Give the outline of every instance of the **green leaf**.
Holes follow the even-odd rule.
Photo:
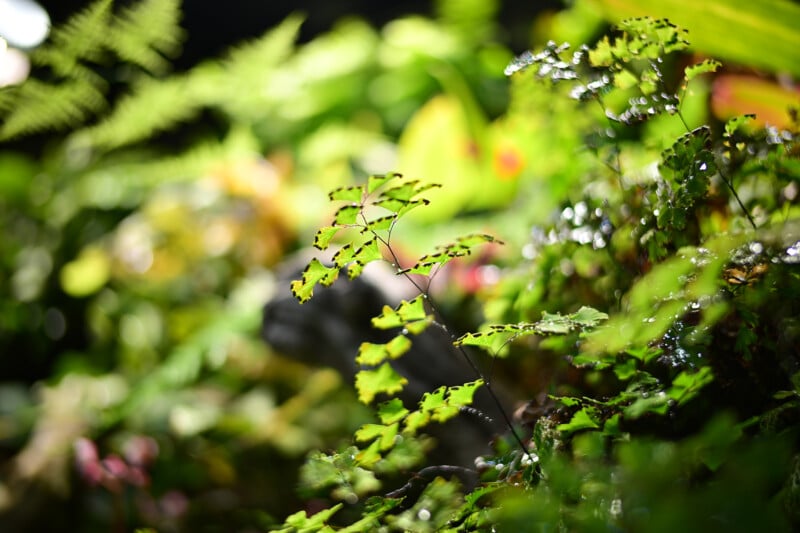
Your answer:
[[[377,413],[379,418],[383,424],[390,424],[401,421],[409,412],[409,410],[405,408],[402,402],[399,398],[394,398],[379,405]]]
[[[379,244],[377,238],[373,238],[364,243],[353,253],[352,260],[354,261],[348,268],[348,275],[350,279],[354,279],[362,273],[365,266],[371,262],[383,259],[382,255],[379,248]]]
[[[428,315],[424,319],[415,321],[409,322],[404,325],[405,329],[410,333],[414,335],[418,335],[424,331],[433,321],[433,316]]]
[[[386,344],[375,344],[367,342],[363,342],[360,346],[358,355],[356,358],[356,362],[361,365],[372,366],[378,365],[388,358],[395,359],[399,357],[408,351],[413,343],[404,335],[398,335]]]
[[[308,518],[305,511],[300,511],[291,515],[286,519],[285,524],[299,531],[317,531],[321,529],[330,518],[342,508],[343,504],[339,503],[327,509],[320,511]]]
[[[352,204],[343,206],[337,210],[334,216],[334,224],[341,226],[353,225],[356,224],[357,217],[361,210],[361,206],[356,204]]]
[[[647,396],[643,395],[639,397],[631,404],[625,408],[624,413],[625,418],[630,419],[636,419],[648,413],[653,413],[661,415],[665,414],[669,406],[669,402],[670,398],[662,392],[658,392]]]
[[[457,346],[465,345],[480,346],[491,350],[498,348],[498,344],[504,343],[516,336],[522,336],[536,333],[535,324],[527,323],[521,323],[517,324],[491,325],[485,330],[480,332],[464,334],[453,343]]]
[[[416,193],[416,185],[420,182],[417,180],[411,180],[391,188],[387,188],[379,195],[378,200],[387,199],[400,200],[398,201],[409,202]]]
[[[647,364],[654,359],[662,354],[663,350],[659,348],[646,346],[639,348],[628,348],[624,352],[639,360]]]
[[[579,326],[587,328],[596,327],[599,323],[608,319],[608,314],[587,306],[582,306],[576,313],[570,315],[570,319]]]
[[[341,228],[334,226],[324,226],[319,229],[315,235],[313,246],[320,250],[326,250],[329,245],[331,240],[335,235]]]
[[[387,354],[390,358],[395,359],[399,357],[405,353],[412,347],[412,341],[402,334],[395,337],[385,345]]]
[[[403,433],[414,435],[418,430],[426,425],[430,422],[431,416],[429,411],[417,410],[419,411],[414,411],[408,414],[404,420],[404,426]]]
[[[386,183],[392,180],[402,178],[402,174],[392,172],[387,174],[379,175],[373,175],[368,178],[367,185],[367,193],[371,194],[377,189]]]
[[[397,216],[400,217],[406,214],[411,210],[417,207],[422,206],[426,206],[430,204],[430,200],[423,198],[421,199],[414,200],[404,203],[397,211]]]
[[[686,31],[679,28],[664,18],[658,19],[647,17],[626,19],[618,25],[619,34],[611,39],[604,37],[596,47],[589,52],[589,59],[591,64],[596,67],[615,67],[620,70],[620,65],[642,59],[656,59],[668,53],[686,48],[689,43],[684,39]]]
[[[390,229],[392,225],[397,219],[397,214],[392,214],[390,215],[382,216],[369,221],[366,225],[367,229],[374,232]]]
[[[328,267],[323,264],[317,259],[313,258],[309,263],[303,272],[301,280],[294,280],[291,284],[291,289],[294,296],[302,303],[306,302],[312,297],[314,288],[317,283],[325,286],[329,286],[337,279],[339,271],[338,267]]]
[[[387,425],[379,424],[365,424],[355,432],[355,439],[360,442],[368,442],[378,438],[380,451],[385,451],[393,446],[395,437],[398,433],[399,423],[395,422]]]
[[[388,426],[381,424],[373,424],[371,423],[362,425],[354,434],[356,441],[361,442],[369,442],[382,435]]]
[[[357,204],[361,202],[364,190],[363,186],[348,186],[346,187],[340,187],[329,192],[329,199],[332,201],[345,201],[355,203]]]
[[[697,395],[701,389],[712,382],[714,378],[713,372],[710,367],[702,367],[696,371],[690,371],[686,370],[682,372],[673,380],[672,387],[667,391],[667,395],[671,398],[676,401],[679,406],[685,404]]]
[[[356,456],[356,462],[361,466],[365,468],[370,469],[379,461],[383,458],[380,452],[380,440],[375,440],[364,450],[361,450]]]
[[[563,433],[568,434],[587,429],[598,429],[600,426],[589,413],[590,408],[583,408],[576,412],[568,423],[558,425],[557,430]]]
[[[458,407],[448,404],[434,410],[431,414],[431,419],[437,422],[442,423],[453,418],[459,414],[460,410]]]
[[[332,259],[337,268],[343,268],[353,261],[355,255],[355,251],[353,243],[347,243],[340,248],[334,255]]]
[[[542,319],[536,323],[536,331],[545,334],[566,334],[573,330],[574,325],[569,318],[558,314],[554,314],[543,312],[542,315]]]
[[[355,360],[358,365],[375,366],[383,362],[388,356],[385,344],[377,344],[366,342],[362,342],[359,348],[358,354]]]
[[[700,75],[711,72],[716,72],[722,65],[720,62],[714,59],[705,59],[705,60],[697,64],[689,66],[685,70],[685,80],[688,82]]]
[[[725,124],[724,131],[725,129],[724,135],[727,139],[733,137],[736,132],[743,126],[755,119],[757,117],[753,114],[747,114],[730,118]]]
[[[379,368],[367,370],[362,370],[356,374],[355,383],[359,400],[366,404],[370,404],[376,395],[384,393],[391,395],[401,391],[408,382],[408,380],[396,372],[388,362],[384,362]]]
[[[404,326],[410,323],[418,321],[425,320],[427,316],[424,306],[424,296],[420,295],[409,301],[402,300],[396,310],[388,306],[384,306],[381,315],[372,319],[372,326],[380,329],[389,329]]]
[[[448,391],[448,403],[453,406],[458,407],[468,406],[472,404],[474,395],[476,392],[485,382],[481,379],[464,384],[463,385],[450,387]]]
[[[453,243],[437,247],[437,252],[425,255],[419,259],[415,265],[402,271],[404,273],[412,273],[424,275],[429,275],[433,267],[437,265],[442,265],[457,257],[469,255],[474,247],[484,243],[495,242],[502,244],[502,242],[487,234],[471,234],[459,238]]]
[[[420,409],[424,412],[429,412],[446,405],[445,399],[446,389],[444,385],[431,392],[426,392],[420,402]]]

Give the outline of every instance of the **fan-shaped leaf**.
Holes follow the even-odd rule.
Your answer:
[[[291,289],[294,296],[302,303],[308,301],[313,294],[313,289],[317,283],[327,286],[331,284],[337,279],[339,271],[338,267],[328,267],[321,263],[318,259],[314,258],[309,263],[303,272],[301,280],[294,280],[291,284]]]
[[[332,190],[329,194],[329,199],[332,201],[344,201],[358,203],[361,201],[364,190],[363,186],[348,186],[346,187],[342,187]]]
[[[362,370],[356,375],[355,384],[358,393],[358,397],[361,402],[368,404],[374,399],[376,395],[384,393],[391,395],[401,391],[408,380],[399,374],[392,368],[390,364],[385,362],[379,368],[367,370]]]

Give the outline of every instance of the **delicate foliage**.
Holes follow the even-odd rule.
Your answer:
[[[595,327],[608,318],[608,315],[589,307],[584,306],[576,312],[565,316],[544,312],[541,320],[534,323],[525,323],[498,325],[492,325],[485,331],[474,333],[467,333],[455,341],[457,345],[469,345],[489,347],[497,346],[498,342],[505,344],[516,338],[529,335],[562,335]]]
[[[107,107],[106,95],[109,85],[97,71],[97,66],[107,61],[109,55],[114,55],[151,73],[163,73],[169,67],[164,55],[174,54],[179,47],[182,34],[178,26],[180,9],[177,0],[145,0],[122,9],[118,15],[113,13],[111,0],[97,0],[64,24],[53,31],[49,41],[34,51],[31,58],[34,63],[52,70],[55,78],[48,82],[30,80],[17,87],[4,89],[6,102],[0,138],[6,139],[51,130],[61,130],[85,121]],[[174,87],[172,83],[156,89],[163,92]],[[140,134],[139,139],[153,133],[152,129]],[[171,98],[172,103],[181,99]],[[175,96],[171,92],[164,97]]]

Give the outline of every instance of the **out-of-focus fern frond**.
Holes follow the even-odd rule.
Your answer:
[[[187,76],[177,76],[163,80],[146,79],[137,84],[133,93],[122,98],[111,113],[98,124],[85,131],[95,146],[110,149],[145,139],[157,132],[166,130],[180,122],[189,119],[196,114],[200,104],[188,89]]]
[[[210,87],[212,96],[217,99],[220,106],[228,112],[235,115],[241,112],[240,117],[253,116],[254,106],[264,105],[266,93],[275,74],[275,67],[285,62],[293,52],[299,29],[303,19],[297,15],[292,15],[260,38],[236,47],[231,50],[223,61],[225,77],[221,82],[227,90],[220,92],[220,86]],[[231,79],[237,80],[235,87],[225,81]]]
[[[123,10],[113,22],[106,45],[123,59],[154,73],[164,72],[169,66],[169,62],[163,57],[175,54],[179,49],[183,34],[178,25],[180,17],[180,0],[144,0]]]
[[[208,62],[197,66],[187,73],[156,81],[146,80],[134,85],[132,92],[121,99],[112,112],[99,123],[83,132],[95,147],[110,149],[137,142],[147,138],[156,132],[163,131],[183,121],[190,119],[203,107],[214,107],[226,110],[232,100],[237,100],[250,93],[259,93],[264,91],[273,67],[281,63],[291,54],[301,21],[300,17],[292,16],[260,38],[233,50],[223,62]],[[165,0],[147,0],[155,3]],[[231,80],[236,80],[235,85],[231,84]]]
[[[49,41],[31,54],[32,63],[49,69],[50,77],[48,81],[33,78],[17,87],[0,92],[0,140],[51,130],[61,130],[78,127],[107,106],[106,95],[108,84],[96,69],[100,63],[127,62],[153,74],[163,73],[170,66],[165,56],[177,53],[183,33],[178,25],[180,10],[180,0],[142,0],[123,9],[115,16],[112,0],[97,0],[54,30]],[[168,104],[159,105],[162,123],[171,124],[187,116],[186,106],[179,106],[182,100],[178,83],[166,83],[156,95],[150,90],[145,105],[169,100]],[[137,140],[160,128],[149,128],[141,119],[128,123],[133,125],[131,137]],[[124,120],[130,120],[129,102],[123,101],[120,106]],[[145,107],[144,114],[155,112],[152,108]],[[112,134],[110,144],[116,142]],[[104,134],[113,133],[103,129]]]
[[[82,122],[105,107],[106,101],[98,84],[85,79],[78,78],[55,84],[46,83],[36,80],[30,80],[18,88],[5,92],[9,95],[0,101],[0,109],[13,109],[0,126],[0,141],[25,134],[37,133],[48,130],[64,128]]]
[[[81,60],[95,62],[99,60],[104,52],[104,44],[110,38],[108,28],[111,15],[112,0],[98,0],[72,17],[62,26],[53,29],[50,40],[31,55],[33,63],[51,67],[58,76],[73,77],[84,73],[87,69],[80,64]]]

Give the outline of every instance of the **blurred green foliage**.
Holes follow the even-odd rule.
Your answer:
[[[164,531],[266,530],[284,522],[288,530],[311,530],[349,523],[350,530],[553,530],[787,530],[798,523],[796,438],[798,381],[798,164],[796,90],[783,82],[797,67],[796,5],[776,0],[751,6],[730,0],[710,3],[730,18],[710,17],[697,2],[621,2],[581,1],[530,21],[541,56],[513,59],[496,24],[499,2],[436,1],[437,17],[406,16],[377,29],[357,18],[347,18],[306,44],[296,42],[302,16],[290,17],[263,36],[180,73],[169,70],[182,38],[177,0],[147,0],[122,7],[99,0],[86,7],[31,54],[34,75],[22,85],[0,88],[0,347],[0,459],[0,519],[10,530],[91,531],[143,527]],[[476,230],[505,240],[476,263],[454,262],[442,297],[448,310],[482,308],[481,318],[461,316],[475,330],[512,334],[498,352],[497,371],[527,403],[517,412],[534,460],[500,439],[477,488],[470,493],[455,479],[434,478],[414,502],[361,496],[381,493],[379,477],[352,462],[351,435],[376,419],[333,370],[308,368],[277,353],[258,338],[262,306],[277,289],[273,268],[333,219],[325,193],[392,169],[444,186],[424,193],[432,205],[409,213],[394,242],[410,258]],[[674,18],[688,34],[664,22],[607,29],[631,14]],[[398,470],[411,468],[424,446],[410,443],[392,456]],[[725,60],[685,72],[692,51]],[[536,408],[541,392],[558,400],[557,409]],[[754,39],[719,38],[735,26]],[[546,39],[575,40],[568,50]],[[594,52],[573,57],[581,41]],[[521,73],[503,76],[509,61]]]

